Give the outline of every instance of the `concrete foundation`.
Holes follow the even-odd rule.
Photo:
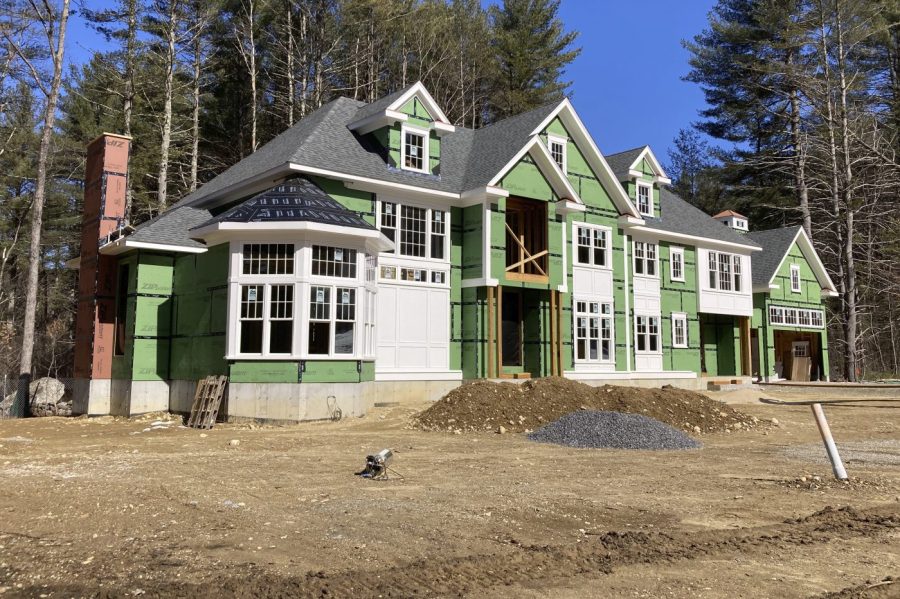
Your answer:
[[[357,383],[229,383],[225,413],[229,421],[249,419],[287,422],[335,419],[341,417],[357,417],[364,416],[369,406],[374,403],[374,386],[372,382]]]
[[[133,381],[118,379],[92,379],[76,378],[70,380],[68,386],[73,399],[73,414],[95,416],[105,415],[124,416],[133,416],[151,412],[169,411],[169,384],[164,381]]]

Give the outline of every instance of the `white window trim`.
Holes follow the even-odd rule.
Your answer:
[[[651,279],[659,279],[660,275],[659,270],[659,243],[651,241],[633,240],[632,255],[632,267],[633,277]],[[645,261],[645,265],[650,262],[646,257],[647,247],[651,245],[655,247],[653,263],[654,263],[654,274],[649,276],[646,272],[648,268],[644,268],[644,273],[638,273],[636,265],[639,260],[636,249],[639,242],[644,245],[644,257],[639,259]]]
[[[578,266],[594,268],[606,270],[612,270],[612,229],[609,227],[581,222],[574,222],[572,229],[572,262],[573,266]],[[592,263],[583,263],[578,260],[578,228],[584,228],[604,231],[606,234],[605,265],[596,265]],[[591,254],[593,257],[593,245],[591,247]],[[590,240],[593,242],[593,236]]]
[[[376,198],[376,228],[381,232],[382,222],[382,206],[386,202],[394,205],[396,210],[395,247],[394,252],[380,252],[379,265],[385,264],[415,267],[423,267],[421,263],[449,265],[450,261],[452,227],[452,218],[450,206],[439,208],[428,205],[406,201],[402,199],[382,198]],[[413,207],[426,210],[426,244],[424,257],[400,254],[400,243],[402,220],[402,206]],[[432,219],[434,210],[444,211],[444,259],[431,258],[432,242]]]
[[[796,307],[777,305],[770,305],[768,313],[768,325],[789,328],[801,328],[819,330],[825,329],[825,315],[823,309],[800,308]],[[787,322],[787,313],[789,310],[793,311],[797,320],[792,323]],[[801,313],[806,313],[810,324],[800,324],[801,317]],[[821,325],[814,324],[813,315],[817,314]],[[773,318],[773,314],[778,315],[777,318]],[[780,323],[777,319],[780,318]]]
[[[547,139],[547,148],[552,158],[552,144],[555,143],[561,144],[562,148],[562,164],[560,168],[563,174],[567,174],[567,150],[568,138],[563,136],[552,134],[548,134]]]
[[[656,313],[635,312],[633,322],[633,329],[635,337],[634,347],[636,355],[646,355],[655,356],[663,354],[662,347],[662,339],[661,316]],[[647,346],[649,349],[649,343],[650,333],[649,331],[650,323],[649,319],[654,318],[657,320],[657,351],[647,349],[643,350],[638,350],[638,317],[648,318]]]
[[[685,257],[684,259],[685,252],[683,247],[675,246],[669,246],[670,258],[670,277],[672,281],[685,282]],[[674,274],[674,256],[676,255],[680,256],[681,272],[681,276],[677,278]]]
[[[401,128],[400,161],[400,169],[409,171],[430,174],[430,132],[426,129],[403,124]],[[406,134],[409,133],[419,135],[423,137],[423,169],[418,169],[406,166],[405,162],[406,142]]]
[[[802,288],[801,271],[800,266],[796,264],[792,264],[790,267],[790,275],[791,289],[792,293],[802,293]],[[796,272],[796,280],[797,286],[794,285],[795,280],[794,275]]]
[[[685,348],[689,347],[689,341],[688,322],[686,313],[671,313],[672,337],[672,347],[677,348]],[[677,343],[676,338],[676,321],[682,322],[684,326],[684,343]]]
[[[644,216],[655,217],[655,210],[653,192],[653,185],[649,183],[636,179],[635,181],[636,185],[635,194],[635,203],[639,213]],[[648,188],[649,212],[641,212],[639,199],[640,195],[640,188]]]
[[[577,346],[574,352],[574,362],[577,364],[614,364],[616,359],[615,332],[615,319],[614,302],[610,298],[605,299],[591,298],[580,296],[573,298],[572,308],[573,320],[572,338],[576,344],[578,339],[577,334],[578,318],[580,316],[593,317],[590,313],[577,312],[577,302],[594,303],[600,304],[600,311],[596,316],[600,321],[598,329],[598,359],[594,360],[587,358],[581,359],[577,357]],[[609,320],[610,328],[610,359],[602,359],[602,321],[604,318]],[[610,314],[603,314],[602,306],[607,303],[610,307]]]
[[[748,291],[747,280],[745,269],[749,262],[744,260],[744,256],[740,254],[736,254],[714,250],[709,250],[706,255],[704,268],[705,270],[705,275],[703,283],[705,289],[720,293],[742,295],[746,295]],[[722,278],[723,271],[719,269],[722,263],[721,256],[728,256],[726,261],[728,268],[728,289],[722,289]],[[715,254],[715,269],[710,269],[710,257]],[[715,285],[710,285],[709,276],[710,273],[715,273]],[[740,262],[740,272],[736,273],[734,267],[736,261]],[[735,281],[739,280],[740,290],[735,290]]]
[[[368,350],[373,346],[365,335],[377,335],[374,320],[367,322],[368,301],[377,302],[377,286],[373,283],[365,281],[367,249],[351,244],[342,243],[329,246],[356,250],[356,277],[312,276],[312,245],[330,245],[319,240],[294,240],[294,275],[243,275],[242,265],[243,245],[251,243],[268,243],[259,239],[233,240],[230,245],[230,256],[228,302],[228,321],[226,325],[227,360],[263,360],[267,359],[290,360],[372,360],[376,356]],[[288,353],[269,353],[270,285],[294,285],[294,291],[292,351]],[[262,285],[264,298],[262,353],[245,354],[240,352],[240,334],[241,289],[242,285]],[[328,354],[308,354],[308,330],[310,311],[310,290],[312,286],[332,287],[330,312],[331,330]],[[338,287],[355,289],[354,350],[352,354],[334,354],[334,338]],[[274,240],[270,243],[284,243],[279,240]]]

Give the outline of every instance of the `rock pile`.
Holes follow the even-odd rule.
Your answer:
[[[72,399],[66,396],[65,385],[57,379],[49,377],[44,377],[30,383],[29,390],[29,407],[31,416],[72,416]],[[16,395],[15,391],[5,397],[0,404],[0,417],[8,417],[12,408]]]
[[[539,442],[556,444],[580,448],[597,448],[659,450],[675,450],[694,449],[702,447],[701,443],[680,431],[657,420],[638,414],[585,410],[573,412],[527,435],[530,440]]]

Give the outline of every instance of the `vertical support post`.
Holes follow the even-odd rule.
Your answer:
[[[557,354],[558,376],[563,376],[563,366],[564,362],[562,336],[562,302],[560,293],[557,289],[556,314],[557,346]]]
[[[558,334],[557,329],[556,309],[557,305],[556,291],[551,289],[550,292],[550,307],[549,314],[550,336],[550,376],[557,376],[558,364],[557,339]]]
[[[502,376],[503,361],[502,360],[503,351],[502,347],[503,343],[502,317],[502,285],[497,285],[497,300],[496,319],[493,325],[497,327],[496,334],[497,341],[496,346],[496,354],[495,358],[497,366],[497,374],[498,378]]]
[[[752,376],[751,342],[750,335],[750,317],[740,317],[739,325],[740,331],[741,353],[741,374],[744,376]]]
[[[815,403],[811,406],[819,430],[825,445],[826,451],[830,460],[835,478],[839,480],[847,480],[848,477],[832,436],[831,432],[820,403]]]
[[[487,317],[488,342],[487,347],[487,378],[496,378],[496,372],[495,368],[496,358],[495,336],[496,316],[494,304],[494,288],[490,286],[487,289],[487,302],[488,306]]]

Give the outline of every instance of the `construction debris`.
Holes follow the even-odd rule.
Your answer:
[[[216,421],[227,383],[227,376],[208,376],[198,382],[193,407],[187,425],[192,428],[211,429]]]
[[[527,435],[530,440],[581,448],[601,448],[655,450],[675,450],[694,449],[702,447],[701,443],[674,428],[656,420],[642,415],[599,411],[584,410],[571,413]]]

